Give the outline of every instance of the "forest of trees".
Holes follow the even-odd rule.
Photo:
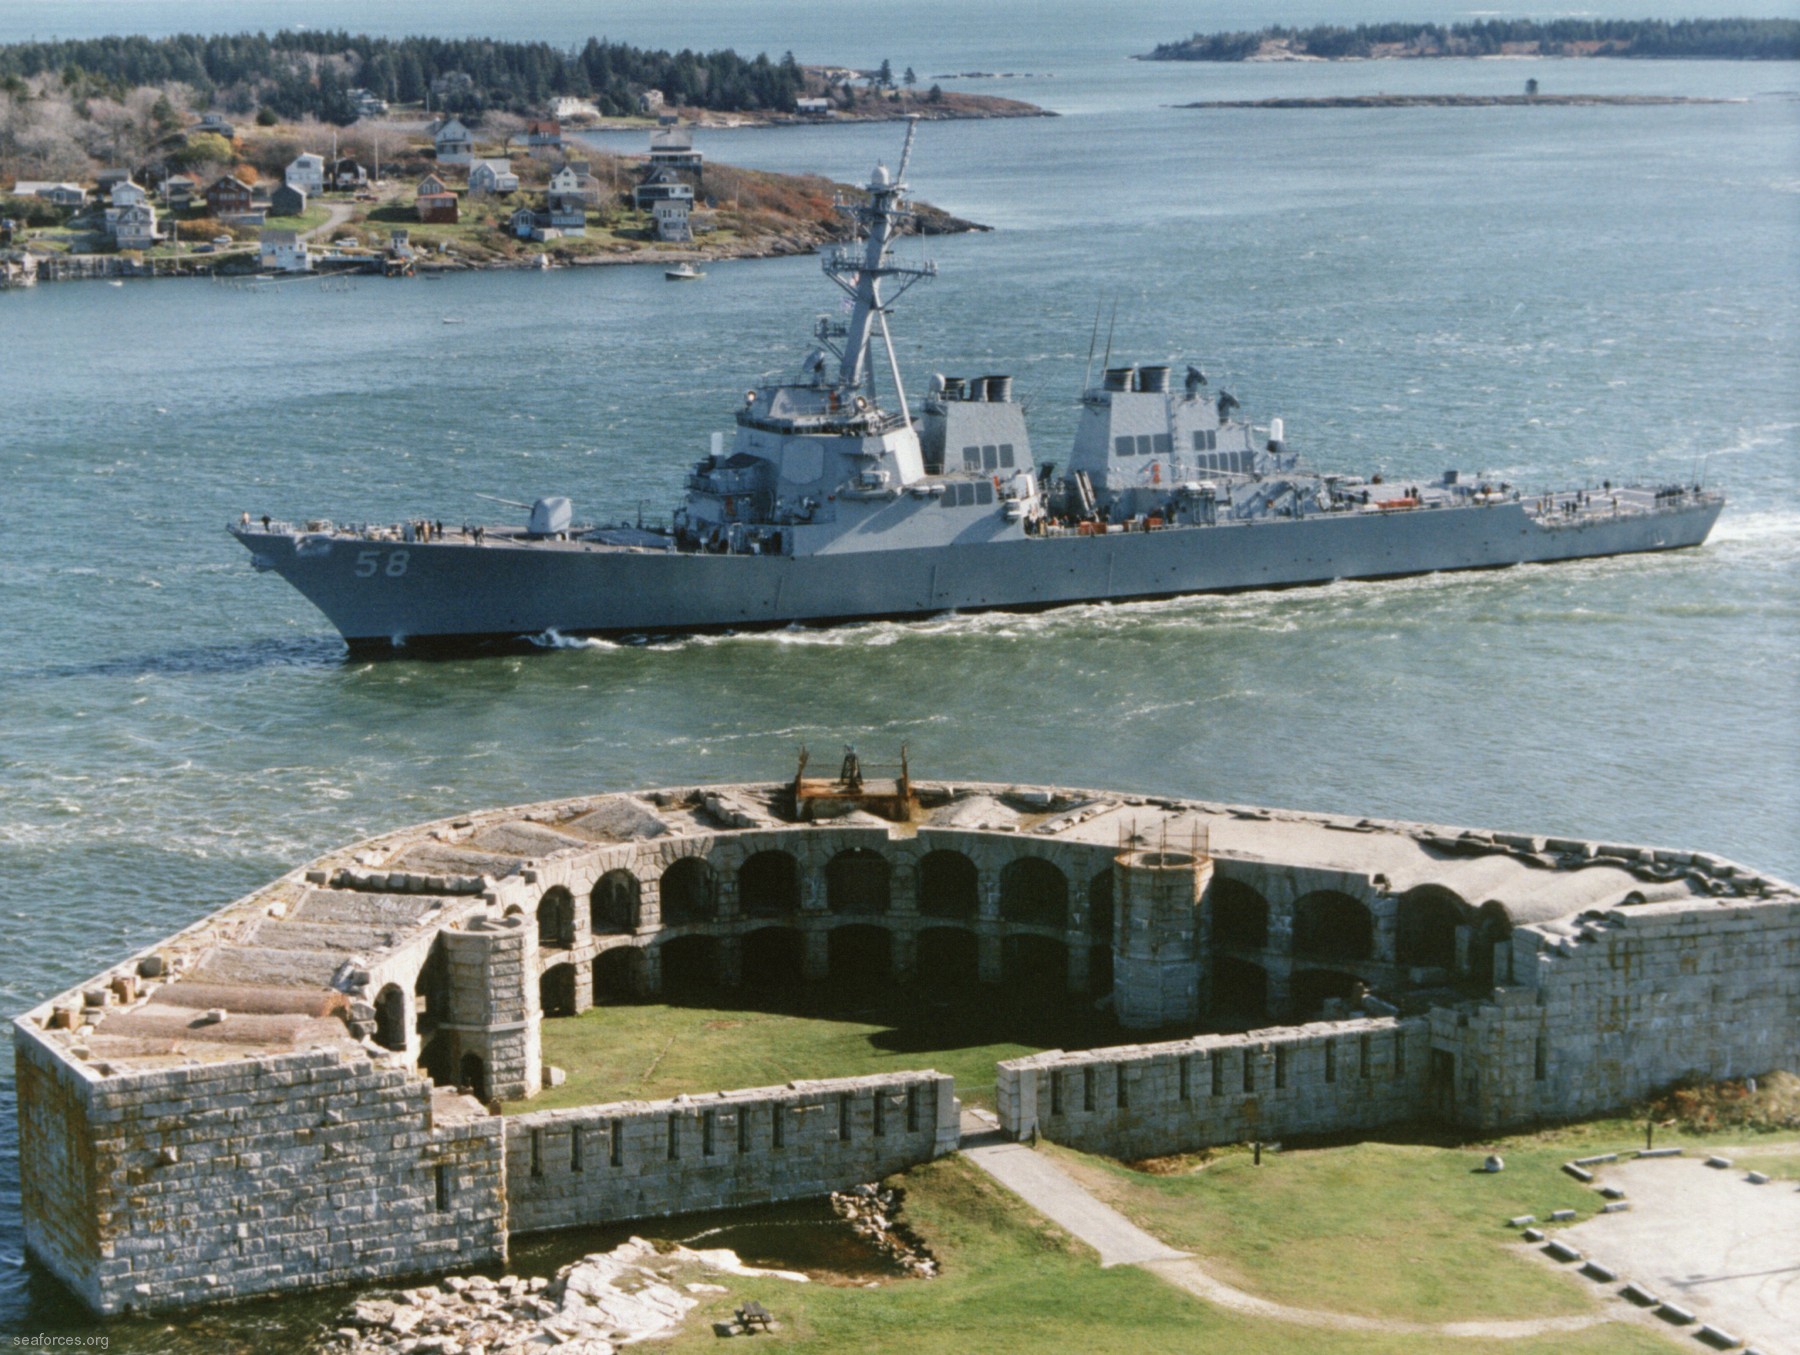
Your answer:
[[[1749,60],[1800,60],[1800,19],[1724,19],[1644,20],[1562,19],[1546,21],[1496,19],[1450,25],[1408,22],[1291,28],[1274,26],[1255,32],[1196,34],[1187,40],[1157,45],[1149,60],[1242,61],[1256,54],[1266,42],[1283,42],[1291,52],[1329,59],[1370,56],[1379,47],[1401,46],[1408,56],[1477,56],[1498,54],[1509,44],[1534,44],[1545,56],[1574,51],[1584,55],[1644,58],[1699,58]]]
[[[607,115],[635,112],[637,93],[658,88],[670,103],[726,111],[791,110],[805,80],[791,53],[774,62],[764,54],[748,60],[729,50],[707,53],[650,51],[597,39],[568,51],[545,43],[415,37],[392,39],[336,32],[280,32],[269,35],[143,37],[127,36],[0,45],[0,82],[58,74],[71,89],[81,84],[116,98],[132,88],[182,83],[195,88],[201,100],[244,115],[264,106],[286,119],[314,118],[346,125],[357,117],[348,91],[360,86],[395,104],[431,101],[432,108],[474,118],[486,110],[540,111],[554,95],[589,98]]]

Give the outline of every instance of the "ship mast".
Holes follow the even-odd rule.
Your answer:
[[[839,210],[859,223],[864,239],[860,256],[850,247],[840,247],[824,257],[823,270],[851,297],[851,317],[845,327],[837,383],[846,392],[866,386],[869,378],[869,346],[876,326],[880,329],[902,413],[911,422],[885,314],[894,301],[919,279],[936,276],[936,266],[928,261],[918,266],[899,265],[891,260],[892,238],[914,214],[904,209],[905,176],[919,119],[914,114],[910,120],[898,171],[891,178],[885,165],[877,165],[867,186],[867,203],[838,203]],[[897,290],[884,302],[879,290],[882,278],[902,278]]]

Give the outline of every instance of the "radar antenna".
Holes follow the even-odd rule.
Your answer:
[[[822,268],[851,298],[851,316],[844,328],[837,384],[844,393],[865,387],[869,380],[868,349],[877,326],[881,331],[903,416],[911,424],[886,315],[893,302],[918,280],[936,276],[936,265],[928,261],[916,266],[894,264],[890,255],[893,238],[915,214],[904,209],[905,176],[917,128],[918,115],[911,115],[898,174],[890,176],[886,166],[878,164],[866,187],[867,203],[838,203],[838,209],[858,223],[865,237],[860,255],[851,247],[841,247],[826,255]],[[902,279],[893,294],[884,301],[879,289],[882,278]]]

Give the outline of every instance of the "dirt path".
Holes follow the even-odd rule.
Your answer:
[[[323,237],[329,239],[330,234],[348,222],[354,213],[356,205],[352,203],[336,202],[329,204],[326,222],[299,234],[301,239],[311,241]]]
[[[1052,1159],[1018,1143],[994,1142],[991,1130],[966,1140],[963,1155],[1039,1212],[1097,1250],[1103,1266],[1139,1265],[1173,1285],[1213,1305],[1253,1317],[1313,1328],[1470,1338],[1517,1339],[1582,1329],[1612,1320],[1604,1314],[1538,1319],[1421,1323],[1299,1308],[1260,1298],[1215,1279],[1190,1255],[1174,1250],[1089,1193]],[[965,1129],[975,1128],[965,1115]]]

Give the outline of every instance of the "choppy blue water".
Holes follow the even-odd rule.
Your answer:
[[[905,371],[1013,371],[1043,458],[1064,458],[1096,308],[1119,306],[1115,353],[1138,359],[1194,359],[1320,464],[1413,477],[1478,467],[1520,484],[1704,474],[1733,500],[1705,549],[1667,556],[1228,598],[430,663],[350,664],[324,621],[277,579],[257,575],[221,528],[241,511],[350,518],[483,516],[479,494],[571,493],[585,516],[661,513],[750,378],[797,363],[812,317],[834,303],[813,259],[718,264],[700,287],[669,288],[654,269],[601,269],[355,285],[63,284],[0,297],[0,627],[0,1000],[15,1012],[335,843],[455,809],[631,785],[785,775],[800,741],[829,752],[848,738],[878,758],[906,740],[921,774],[1071,782],[1705,848],[1800,877],[1800,333],[1800,70],[1789,64],[1508,62],[1212,67],[1127,62],[1159,37],[1261,21],[1227,6],[1137,6],[1123,28],[1102,6],[938,6],[943,24],[872,16],[871,52],[848,51],[817,5],[550,6],[497,28],[475,11],[262,4],[138,3],[9,5],[0,36],[294,22],[615,37],[947,70],[1037,71],[1039,78],[972,84],[1046,103],[1063,118],[922,126],[911,178],[919,195],[998,229],[928,244],[943,277],[909,295],[895,324]],[[1183,99],[1378,90],[1512,90],[1534,74],[1548,91],[1684,92],[1746,101],[1693,107],[1198,113],[1166,107]],[[854,178],[899,148],[895,125],[702,134],[712,158]],[[81,1323],[21,1263],[10,1107],[0,1121],[0,1332]],[[296,1301],[198,1325],[114,1328],[115,1347],[209,1349],[295,1340],[316,1308]]]

